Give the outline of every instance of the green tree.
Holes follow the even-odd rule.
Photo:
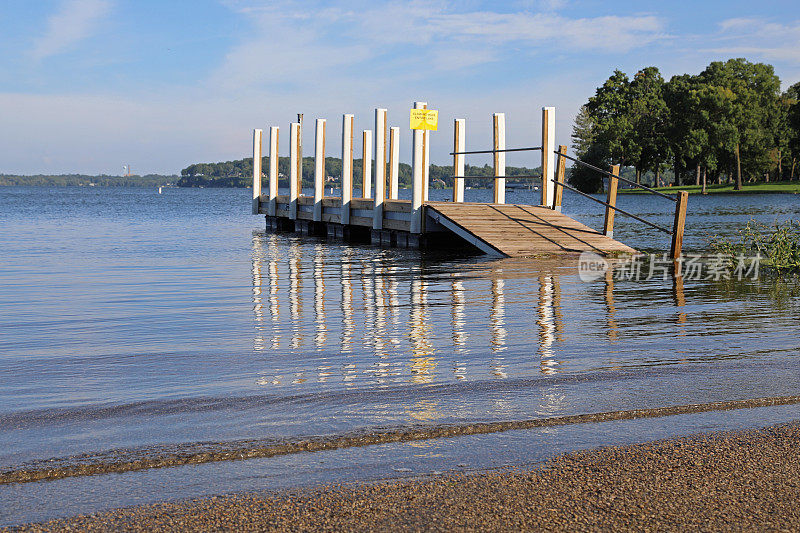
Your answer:
[[[700,75],[701,80],[716,89],[715,110],[719,111],[717,129],[722,134],[718,137],[716,147],[721,152],[719,157],[732,170],[736,170],[736,190],[742,190],[742,171],[751,176],[769,173],[771,161],[770,153],[779,145],[777,128],[780,115],[780,81],[771,65],[749,62],[744,57],[723,62],[712,62]]]
[[[627,109],[628,121],[631,125],[631,136],[630,161],[636,167],[636,183],[641,183],[641,176],[643,172],[652,171],[658,174],[662,163],[668,160],[670,151],[667,133],[669,114],[669,109],[664,98],[664,81],[657,67],[648,67],[636,73],[627,90]]]

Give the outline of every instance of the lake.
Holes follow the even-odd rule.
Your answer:
[[[265,231],[264,217],[250,215],[250,190],[230,189],[48,188],[0,188],[0,472],[168,457],[365,434],[530,419],[799,394],[800,390],[800,281],[763,275],[757,280],[674,279],[670,276],[636,280],[607,277],[581,282],[576,259],[494,259],[463,253],[387,249]],[[296,487],[331,481],[369,480],[456,470],[531,465],[568,450],[650,440],[701,431],[756,426],[800,418],[800,406],[785,406],[520,430],[414,442],[396,442],[254,459],[0,485],[0,526],[133,504],[227,492]],[[713,234],[732,235],[751,218],[764,222],[800,218],[800,202],[795,195],[690,196],[685,251],[700,254]],[[668,237],[619,215],[614,237],[636,249],[661,253],[668,250]],[[673,203],[649,196],[621,195],[618,205],[661,225],[671,226]],[[596,229],[603,223],[599,205],[567,192],[563,212]],[[508,203],[536,203],[533,191],[508,191]],[[488,201],[491,190],[467,190],[467,201]],[[431,199],[447,199],[451,191],[431,190]]]

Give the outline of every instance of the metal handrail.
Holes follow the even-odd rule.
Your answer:
[[[519,178],[524,179],[541,179],[541,175],[516,175],[508,176],[510,175],[499,176],[489,175],[491,176],[479,175],[474,175],[458,176],[452,175],[454,176],[446,176],[447,178],[470,179],[515,179]]]
[[[674,202],[678,201],[678,199],[662,193],[646,186],[627,179],[595,166],[575,158],[562,153],[558,151],[554,151],[555,155],[562,156],[575,162],[604,174],[607,176],[616,178],[627,183],[643,189]]]
[[[673,230],[667,229],[621,209],[608,203],[598,199],[573,187],[570,186],[565,183],[554,181],[555,184],[566,188],[583,196],[632,218],[652,227],[668,234],[673,234]]]
[[[542,150],[541,146],[537,147],[519,148],[491,150],[465,151],[463,152],[452,152],[448,155],[480,154],[487,153],[515,152],[520,151],[527,151]]]

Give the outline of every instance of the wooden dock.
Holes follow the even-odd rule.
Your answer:
[[[636,250],[600,233],[561,213],[546,207],[511,204],[498,204],[426,202],[427,217],[487,253],[495,253],[511,257],[525,257],[590,251],[603,255],[611,253],[623,253],[634,254]]]
[[[388,128],[385,109],[375,109],[375,144],[371,130],[363,131],[362,154],[361,198],[353,195],[354,120],[351,114],[343,115],[341,197],[324,196],[326,181],[325,164],[326,120],[316,120],[314,196],[302,196],[301,122],[291,124],[289,144],[289,195],[278,195],[278,127],[270,128],[267,193],[262,195],[262,130],[254,130],[253,159],[253,214],[265,214],[268,228],[389,246],[419,248],[443,243],[469,245],[486,254],[514,257],[572,254],[590,251],[603,255],[634,254],[636,250],[613,239],[614,215],[619,212],[672,236],[671,257],[677,260],[681,251],[688,194],[680,190],[676,198],[639,186],[676,204],[673,229],[664,228],[618,208],[616,202],[618,181],[632,182],[620,177],[618,165],[607,171],[592,166],[608,179],[607,194],[604,201],[575,189],[565,182],[565,169],[567,158],[582,166],[587,164],[567,155],[565,146],[554,147],[555,108],[542,108],[542,147],[505,149],[505,117],[501,112],[493,115],[493,149],[470,152],[465,151],[465,119],[454,120],[454,186],[452,202],[430,201],[428,197],[429,131],[413,130],[412,200],[398,200],[399,127]],[[541,179],[541,205],[505,204],[505,180],[510,177],[505,175],[505,152],[540,150],[542,158],[542,176],[522,176]],[[464,181],[471,176],[464,176],[464,155],[474,153],[492,153],[494,160],[494,203],[464,203]],[[604,229],[597,231],[561,213],[564,187],[605,206]],[[426,108],[426,103],[416,102],[415,109]]]

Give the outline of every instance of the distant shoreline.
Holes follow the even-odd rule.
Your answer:
[[[707,185],[707,194],[796,194],[800,193],[800,180],[791,181],[771,182],[767,183],[761,182],[751,184],[745,183],[741,191],[734,190],[734,184],[712,185]],[[668,194],[680,191],[686,191],[693,195],[702,194],[702,186],[694,185],[676,185],[671,187],[662,187],[654,188],[654,190]],[[626,188],[619,191],[622,194],[641,194],[647,192],[640,189]]]
[[[141,176],[136,175],[128,176],[113,176],[105,175],[93,176],[78,174],[48,175],[18,175],[0,174],[0,187],[26,186],[41,187],[144,187],[175,186],[180,177],[176,175],[163,175],[153,174]]]

